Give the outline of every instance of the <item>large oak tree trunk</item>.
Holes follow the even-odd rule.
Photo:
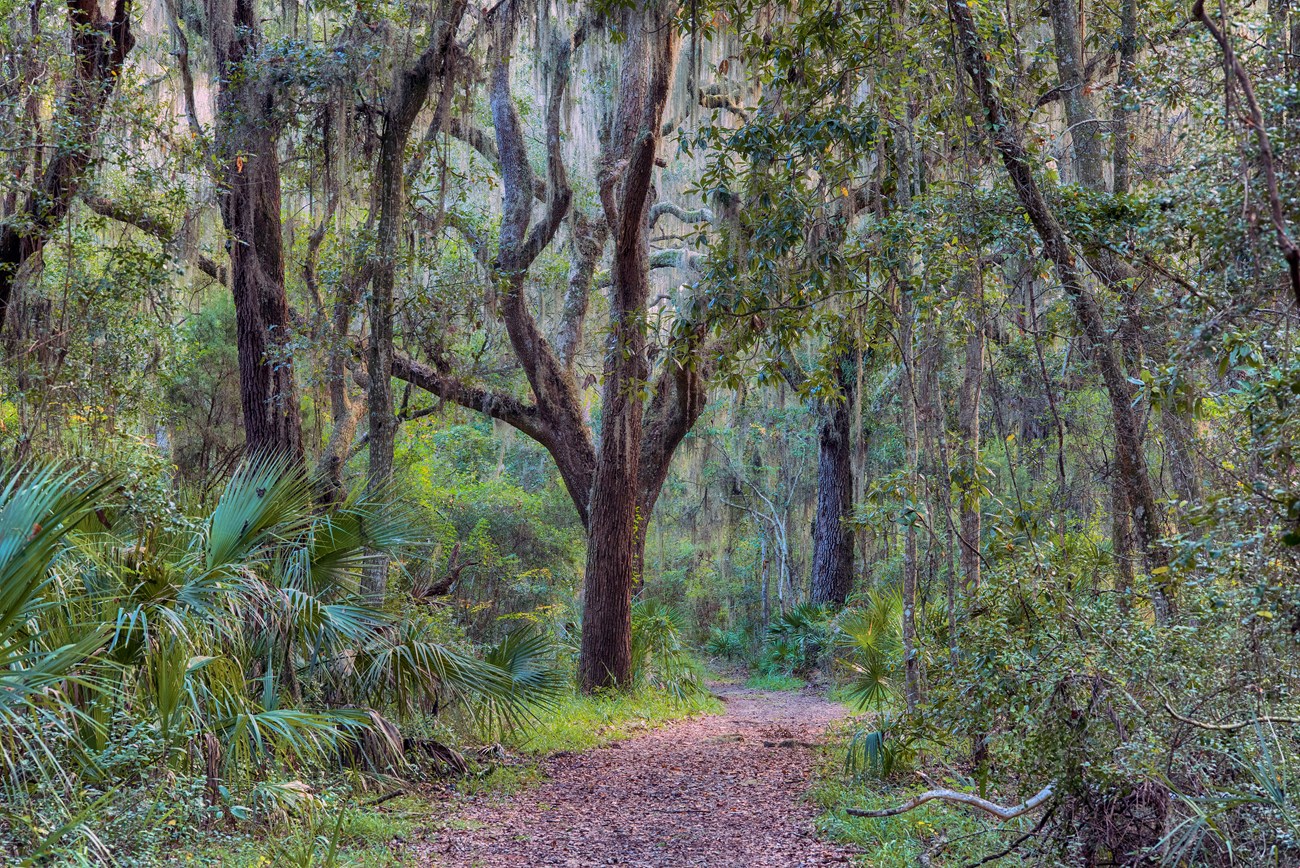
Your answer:
[[[300,414],[291,347],[290,311],[285,290],[281,222],[281,193],[279,160],[271,92],[246,63],[256,56],[260,31],[254,0],[235,0],[229,4],[211,2],[209,28],[219,68],[218,112],[215,137],[218,156],[221,210],[231,256],[231,287],[236,313],[236,332],[246,444],[248,454],[278,454],[300,463],[303,456]]]
[[[679,48],[671,3],[661,2],[624,16],[624,47],[617,103],[610,133],[611,150],[600,172],[601,199],[614,243],[610,297],[612,326],[605,361],[600,450],[592,487],[580,669],[584,691],[628,684],[631,677],[630,632],[631,593],[642,569],[646,515],[640,512],[644,408],[641,390],[647,379],[646,338],[649,289],[648,218],[653,172],[663,113]]]

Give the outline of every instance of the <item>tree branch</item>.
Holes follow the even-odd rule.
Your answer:
[[[1053,784],[1049,784],[1036,794],[1019,805],[1004,807],[975,795],[948,789],[935,789],[924,792],[895,807],[876,810],[847,809],[846,813],[850,816],[872,818],[882,818],[896,816],[910,811],[930,801],[937,800],[948,801],[971,806],[1004,820],[1010,820],[1032,811],[1046,803],[1053,794]]]
[[[1204,24],[1223,51],[1226,62],[1237,79],[1246,101],[1249,114],[1246,124],[1254,129],[1260,153],[1260,161],[1264,170],[1270,206],[1271,219],[1278,237],[1278,242],[1289,268],[1290,282],[1295,299],[1300,305],[1300,248],[1292,238],[1286,223],[1280,196],[1273,152],[1265,121],[1255,95],[1249,75],[1236,56],[1224,32],[1213,21],[1206,12],[1203,0],[1196,0],[1193,9],[1193,15]]]
[[[175,231],[170,224],[143,211],[138,211],[106,197],[84,193],[81,198],[90,209],[100,215],[124,224],[133,226],[167,244],[175,242]],[[227,270],[206,255],[198,254],[195,261],[196,267],[213,280],[223,285],[227,285]]]
[[[699,265],[703,258],[703,254],[684,248],[674,248],[654,251],[649,255],[649,265],[650,269],[669,268],[674,268],[698,270]],[[613,281],[612,274],[609,270],[603,269],[595,274],[594,280],[597,287],[604,288],[611,286]]]
[[[1273,724],[1277,723],[1293,725],[1300,724],[1300,718],[1263,716],[1247,720],[1224,723],[1214,723],[1198,720],[1182,715],[1173,708],[1170,702],[1166,699],[1164,706],[1166,712],[1176,720],[1205,730],[1227,732],[1233,732],[1262,723]]]
[[[650,208],[650,224],[653,228],[662,216],[667,215],[674,217],[683,223],[697,223],[704,222],[713,223],[714,215],[712,211],[705,207],[689,210],[670,202],[657,202]]]
[[[467,384],[458,378],[417,361],[401,352],[394,352],[392,367],[393,376],[458,405],[481,413],[504,422],[545,445],[549,438],[549,432],[540,418],[536,407],[511,396]]]

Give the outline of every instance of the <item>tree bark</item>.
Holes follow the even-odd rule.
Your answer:
[[[978,589],[981,579],[980,539],[981,535],[980,417],[979,409],[983,379],[984,341],[983,310],[980,289],[981,279],[977,271],[964,276],[963,287],[970,319],[966,340],[962,382],[958,397],[959,442],[957,452],[957,471],[959,496],[960,562],[964,583],[969,593]]]
[[[1101,121],[1096,116],[1086,89],[1078,0],[1049,0],[1055,44],[1058,73],[1074,158],[1073,163],[1080,185],[1093,190],[1105,190],[1105,182],[1103,169]]]
[[[392,473],[397,422],[392,404],[394,291],[400,233],[407,194],[406,151],[413,124],[425,102],[434,78],[443,72],[465,4],[454,0],[445,7],[439,6],[430,30],[430,43],[410,67],[398,71],[384,101],[378,170],[378,225],[371,291],[368,301],[370,337],[367,347],[369,454],[367,487],[374,496],[388,487]],[[387,589],[388,559],[377,554],[364,572],[361,591],[374,602],[381,602]]]
[[[819,442],[817,508],[814,528],[811,602],[843,607],[851,593],[854,575],[854,539],[850,525],[853,509],[852,440],[850,411],[854,404],[855,379],[850,353],[840,353],[836,359],[836,377],[839,387],[838,399],[824,402]]]
[[[902,589],[902,638],[904,662],[904,689],[906,705],[909,712],[915,711],[920,699],[920,663],[917,645],[916,612],[918,593],[918,563],[916,517],[911,515],[905,529]],[[901,298],[899,324],[904,379],[906,386],[901,402],[905,455],[907,469],[916,487],[919,475],[919,450],[917,378],[913,303],[909,291],[900,288]]]
[[[679,46],[672,3],[660,2],[623,16],[624,47],[616,108],[610,131],[611,149],[600,172],[601,201],[614,243],[612,267],[611,330],[604,367],[601,442],[592,488],[580,669],[581,682],[585,691],[628,685],[631,678],[630,629],[631,592],[642,567],[643,537],[647,516],[639,510],[644,412],[640,391],[648,376],[646,315],[649,295],[648,217],[656,152]]]
[[[93,156],[95,139],[106,104],[117,86],[125,61],[135,42],[131,29],[131,0],[116,0],[111,19],[102,14],[98,0],[68,0],[68,19],[72,31],[73,79],[51,125],[53,129],[74,130],[75,141],[59,143],[34,190],[29,193],[20,214],[7,221],[0,232],[0,327],[4,326],[19,273],[24,264],[39,254],[67,212]]]
[[[1136,63],[1138,46],[1137,33],[1137,0],[1121,0],[1119,42],[1120,56],[1113,113],[1113,189],[1116,194],[1126,194],[1130,192],[1132,177],[1130,142],[1132,136],[1131,123],[1134,112],[1130,104],[1134,97],[1132,92],[1136,85]]]
[[[300,414],[291,347],[290,316],[285,288],[281,225],[281,194],[278,143],[271,90],[252,70],[259,47],[260,26],[253,0],[233,0],[231,4],[209,3],[209,28],[219,73],[216,133],[221,210],[231,256],[230,283],[235,306],[241,397],[248,454],[278,454],[300,464],[303,456]]]

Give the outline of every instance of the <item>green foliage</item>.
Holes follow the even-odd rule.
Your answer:
[[[742,659],[747,655],[749,642],[746,636],[737,629],[726,630],[715,626],[710,628],[709,633],[704,645],[704,652],[711,658],[734,662]]]
[[[881,709],[896,696],[896,686],[902,660],[901,626],[902,600],[898,592],[877,589],[870,594],[862,605],[844,610],[834,619],[834,635],[837,651],[836,661],[841,671],[847,674],[847,681],[843,686],[843,696],[856,710]]]
[[[633,602],[631,628],[632,678],[634,683],[646,685],[666,692],[683,702],[691,695],[702,691],[697,663],[682,642],[682,619],[679,613],[660,602],[650,599],[640,599]]]
[[[806,676],[819,664],[822,656],[830,647],[831,629],[830,615],[825,607],[811,603],[801,603],[773,619],[769,629],[760,666],[767,673]]]
[[[410,514],[386,500],[353,495],[331,512],[315,511],[306,479],[282,460],[247,463],[237,471],[208,515],[179,530],[147,526],[126,539],[85,518],[106,491],[69,473],[51,470],[10,472],[0,492],[0,643],[5,683],[0,706],[9,737],[2,746],[10,808],[38,815],[53,809],[60,840],[77,831],[93,849],[101,799],[115,804],[117,788],[178,786],[177,781],[205,781],[207,809],[239,819],[299,809],[310,800],[304,787],[273,777],[303,768],[325,769],[352,754],[379,768],[404,763],[400,731],[381,715],[392,711],[410,720],[418,710],[456,702],[498,730],[521,724],[533,710],[556,701],[562,683],[548,638],[526,630],[515,631],[484,660],[443,644],[432,618],[395,620],[357,597],[358,579],[374,550],[400,556],[415,538]],[[75,798],[60,807],[46,801],[54,782]],[[39,850],[46,830],[15,846]],[[88,818],[71,813],[85,804]]]

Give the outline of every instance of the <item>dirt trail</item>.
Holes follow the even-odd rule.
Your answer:
[[[543,765],[549,780],[508,799],[486,797],[469,802],[447,831],[440,832],[423,856],[436,865],[493,868],[508,866],[575,866],[624,865],[645,868],[800,866],[838,865],[849,861],[849,852],[816,839],[811,825],[816,810],[801,798],[809,785],[817,753],[806,745],[821,741],[826,727],[844,713],[842,708],[814,695],[758,692],[719,684],[714,688],[725,704],[726,714],[678,723],[603,749],[551,758]]]

